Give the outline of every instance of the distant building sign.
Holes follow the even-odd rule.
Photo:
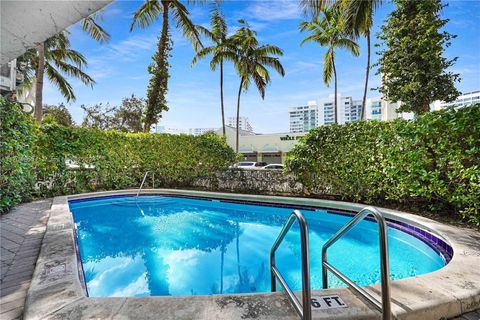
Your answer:
[[[294,140],[298,140],[303,137],[302,135],[294,136],[287,135],[285,136],[281,136],[280,139],[282,141]]]

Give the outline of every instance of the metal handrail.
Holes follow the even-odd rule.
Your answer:
[[[322,246],[322,272],[323,288],[328,289],[328,270],[329,270],[340,279],[378,308],[382,313],[382,318],[385,320],[391,319],[391,305],[390,282],[389,259],[388,252],[387,229],[387,225],[383,214],[375,208],[371,207],[366,207],[354,216],[354,218],[346,224]],[[381,270],[381,302],[375,297],[359,286],[352,281],[346,276],[327,262],[327,249],[345,234],[370,214],[374,217],[379,227],[380,258]]]
[[[153,188],[155,188],[155,173],[151,171],[146,171],[148,172],[145,172],[143,179],[139,188],[136,195],[136,197],[137,199],[139,195],[149,173],[152,173]]]
[[[308,229],[307,223],[302,213],[298,210],[294,210],[284,225],[270,252],[271,287],[273,293],[276,291],[276,279],[278,279],[282,287],[284,288],[296,311],[303,320],[311,320],[312,315],[310,306],[311,300],[310,271]],[[285,280],[276,267],[275,258],[275,253],[279,246],[294,223],[295,219],[299,222],[301,242],[302,270],[302,305],[288,285]]]

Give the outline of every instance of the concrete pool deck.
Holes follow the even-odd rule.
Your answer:
[[[137,190],[126,190],[54,198],[50,217],[32,282],[29,290],[25,308],[25,319],[77,319],[88,318],[145,319],[161,317],[163,319],[299,319],[284,293],[270,293],[172,297],[118,298],[88,298],[79,277],[72,218],[68,206],[68,199],[72,199],[119,194],[134,194]],[[480,308],[480,235],[474,232],[455,228],[424,218],[391,210],[382,209],[386,216],[411,223],[437,235],[450,244],[454,250],[454,256],[448,265],[436,272],[392,282],[392,307],[395,317],[399,319],[431,319],[450,318]],[[296,204],[302,203],[313,206],[334,208],[346,210],[359,210],[363,205],[314,199],[242,195],[205,192],[158,189],[143,191],[147,193],[174,194],[262,202],[272,202]],[[380,313],[370,305],[347,289],[329,289],[313,292],[314,295],[338,294],[349,307],[314,311],[314,319],[380,319]],[[378,286],[365,287],[374,294],[378,294]]]

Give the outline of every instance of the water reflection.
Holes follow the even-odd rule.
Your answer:
[[[130,197],[71,203],[71,207],[78,230],[78,240],[89,296],[194,295],[201,294],[263,292],[270,291],[269,251],[291,209],[252,206],[187,199],[160,197],[141,197],[138,203]],[[378,260],[376,246],[375,226],[366,223],[358,230],[336,244],[329,255],[330,261],[361,284],[370,284],[378,281]],[[431,271],[441,266],[438,257],[422,243],[405,241],[404,234],[391,232],[390,248],[396,255],[402,251],[402,259],[392,259],[392,275],[398,278]],[[320,251],[321,245],[349,218],[317,212],[306,212],[310,228],[312,288],[321,288]],[[301,289],[299,233],[298,226],[294,225],[292,231],[288,233],[277,254],[277,265],[293,289]],[[332,279],[332,284],[339,283],[338,279]]]

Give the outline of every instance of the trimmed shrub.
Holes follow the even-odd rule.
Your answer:
[[[126,133],[112,130],[106,131],[91,129],[66,127],[55,124],[41,126],[38,135],[38,142],[34,148],[37,180],[36,194],[40,196],[78,193],[87,191],[112,190],[138,186],[145,172],[152,171],[155,175],[155,187],[176,187],[189,186],[195,177],[209,175],[228,167],[236,158],[234,151],[225,143],[224,139],[215,135],[206,135],[198,136],[136,133]],[[151,187],[151,176],[147,181]]]
[[[0,97],[0,213],[7,212],[12,206],[29,198],[31,194],[32,189],[35,179],[33,167],[33,160],[32,147],[35,142],[35,131],[32,117],[23,113],[20,106],[16,104],[8,102],[5,98]]]
[[[293,173],[309,192],[317,196],[327,196],[338,199],[384,205],[392,202],[406,205],[426,207],[433,211],[442,211],[453,210],[471,223],[480,225],[480,104],[456,110],[451,109],[428,113],[413,121],[399,119],[389,122],[367,121],[357,122],[340,125],[324,126],[311,130],[290,153],[287,162],[287,170]]]

